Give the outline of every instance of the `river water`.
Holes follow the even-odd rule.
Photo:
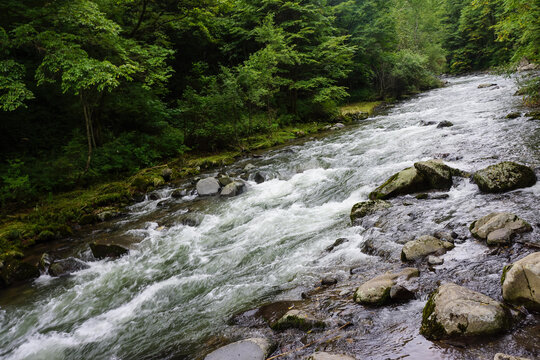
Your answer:
[[[535,336],[540,335],[538,316],[531,315],[510,334],[476,345],[433,344],[418,335],[422,307],[428,294],[439,280],[452,280],[500,300],[500,272],[503,265],[535,250],[519,245],[495,254],[483,244],[466,236],[468,223],[493,211],[512,211],[533,224],[534,230],[519,241],[540,243],[539,182],[533,187],[499,195],[484,195],[467,179],[457,180],[445,199],[419,201],[410,195],[391,201],[395,205],[381,218],[372,219],[377,226],[351,226],[348,218],[351,207],[392,174],[421,160],[443,157],[448,165],[471,172],[504,160],[518,161],[538,170],[540,163],[540,125],[526,118],[506,119],[508,112],[521,111],[514,80],[492,75],[478,75],[449,79],[449,86],[419,95],[378,116],[327,136],[265,153],[262,158],[244,160],[221,171],[238,173],[250,162],[269,179],[260,185],[250,180],[245,194],[229,199],[170,198],[171,189],[160,190],[161,200],[148,200],[131,207],[127,216],[71,240],[78,257],[90,259],[85,241],[112,236],[130,242],[130,254],[115,261],[88,261],[89,268],[60,279],[42,276],[33,283],[0,294],[0,359],[192,359],[215,347],[219,337],[270,334],[269,329],[246,329],[230,323],[230,316],[271,301],[300,299],[301,293],[310,290],[324,274],[340,278],[339,312],[329,305],[318,310],[335,321],[351,321],[350,341],[329,345],[362,359],[438,359],[493,358],[493,351],[508,350],[532,357],[540,352]],[[432,270],[423,269],[418,299],[401,306],[368,310],[351,303],[352,284],[386,270],[400,268],[399,252],[404,241],[435,230],[454,230],[464,241],[443,257],[446,263]],[[376,239],[380,256],[366,254],[361,248],[366,241]],[[324,250],[338,238],[349,239],[330,253]],[[453,127],[437,129],[436,122],[451,120]],[[478,89],[480,83],[498,83],[498,87]],[[184,226],[186,213],[198,220]],[[422,121],[436,124],[426,126]]]

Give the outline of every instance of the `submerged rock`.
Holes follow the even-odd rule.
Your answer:
[[[504,268],[501,281],[502,285],[502,294],[505,301],[515,305],[523,305],[530,310],[536,311],[540,311],[540,251],[527,256]]]
[[[480,89],[492,87],[496,87],[498,85],[495,83],[484,83],[486,84],[482,84],[478,85],[478,89]]]
[[[452,283],[448,283],[441,286],[431,294],[423,310],[423,317],[420,331],[426,338],[434,340],[453,337],[487,335],[499,333],[510,328],[512,320],[509,310],[502,304],[485,295]]]
[[[255,172],[254,178],[253,178],[256,183],[258,184],[262,183],[266,180],[264,176],[259,172],[257,172],[256,174]]]
[[[401,257],[402,261],[411,261],[420,259],[428,255],[435,253],[443,253],[450,249],[454,248],[454,244],[450,242],[441,240],[429,235],[424,235],[412,241],[407,242],[404,246],[402,250]]]
[[[494,359],[492,360],[532,360],[528,358],[519,357],[505,354],[501,353],[497,353],[494,357]]]
[[[270,354],[272,346],[271,342],[267,339],[263,338],[250,338],[227,345],[216,350],[205,357],[205,360],[264,360]]]
[[[66,275],[78,271],[89,268],[87,264],[81,260],[71,257],[68,258],[54,261],[50,266],[48,270],[49,275],[55,277]]]
[[[501,163],[489,166],[484,169],[477,171],[473,176],[474,181],[482,192],[491,193],[499,193],[521,188],[533,186],[537,180],[536,176],[533,170],[527,166],[512,162],[501,162]]]
[[[355,360],[355,358],[353,357],[341,354],[333,354],[325,352],[316,352],[311,355],[305,358],[305,360]]]
[[[506,115],[506,118],[510,119],[514,119],[517,118],[521,116],[521,113],[519,112],[513,112]]]
[[[274,330],[284,330],[288,329],[293,328],[305,331],[308,331],[314,328],[323,328],[327,325],[322,321],[317,319],[312,316],[301,310],[294,309],[290,310],[277,321],[270,326]]]
[[[440,122],[437,126],[437,128],[441,128],[452,127],[454,124],[452,122],[448,121],[444,121]]]
[[[366,216],[374,213],[378,211],[384,210],[391,207],[393,205],[387,201],[381,200],[367,200],[369,201],[360,202],[354,205],[351,211],[350,216],[351,221],[353,224],[359,219]]]
[[[112,258],[116,258],[127,254],[129,250],[121,246],[113,244],[99,244],[95,242],[90,243],[90,248],[94,257],[97,259],[101,259],[109,257]]]
[[[395,288],[393,292],[394,296],[392,299],[392,288],[398,285],[403,287],[403,285],[397,283],[405,282],[414,277],[419,277],[419,270],[415,268],[406,268],[401,271],[396,273],[387,273],[376,277],[362,284],[356,291],[353,298],[355,302],[366,305],[383,305],[393,301],[403,300],[404,291],[401,289]]]
[[[210,177],[198,181],[196,185],[197,193],[201,196],[211,196],[216,195],[218,194],[221,187],[221,186],[217,179],[213,178],[214,177]]]
[[[508,213],[492,213],[472,223],[469,228],[473,237],[483,240],[487,240],[488,245],[508,244],[514,236],[520,233],[532,231],[531,225],[514,214]]]
[[[7,286],[39,277],[40,273],[37,266],[32,265],[28,263],[17,259],[13,257],[9,257],[4,259],[0,268],[0,287]]]
[[[221,186],[224,187],[233,182],[233,178],[232,180],[230,177],[223,175],[217,178],[218,181]]]
[[[349,241],[348,239],[344,238],[339,238],[331,245],[326,248],[325,251],[330,252],[334,250],[337,247],[343,244],[344,243]]]

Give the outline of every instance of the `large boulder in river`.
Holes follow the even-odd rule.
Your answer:
[[[323,328],[326,326],[325,322],[318,319],[309,314],[301,310],[294,309],[290,310],[273,324],[270,325],[273,330],[284,330],[288,329],[293,328],[305,331],[313,330],[311,329],[315,328]]]
[[[452,283],[448,283],[441,286],[431,294],[423,310],[423,317],[420,331],[426,338],[434,340],[453,337],[487,335],[499,333],[510,328],[512,320],[510,311],[501,303],[485,295]]]
[[[117,258],[124,255],[128,253],[129,250],[121,246],[113,244],[99,244],[95,242],[90,243],[90,248],[94,257],[97,259],[110,258]]]
[[[432,236],[428,235],[423,235],[414,240],[408,242],[404,245],[402,250],[401,257],[402,261],[412,261],[420,259],[428,255],[435,253],[443,253],[450,249],[454,248],[454,244],[450,242],[442,240]]]
[[[7,286],[39,277],[40,273],[37,266],[32,265],[28,263],[17,259],[13,257],[9,257],[0,262],[0,287]]]
[[[227,345],[216,350],[205,357],[205,360],[265,360],[271,351],[272,345],[268,339],[262,338],[250,338]]]
[[[383,184],[368,195],[371,200],[383,199],[388,199],[396,196],[429,190],[448,190],[452,185],[452,176],[462,176],[464,173],[459,170],[450,167],[446,165],[440,160],[429,160],[415,163],[413,167],[408,168],[397,173],[392,176]]]
[[[504,300],[515,305],[523,305],[529,309],[535,311],[540,311],[540,251],[527,256],[504,268],[503,275],[501,280],[502,284],[502,292]]]
[[[350,218],[352,223],[355,224],[357,220],[374,213],[378,211],[384,210],[392,206],[389,202],[382,200],[367,200],[369,201],[360,202],[354,205],[351,211]]]
[[[212,177],[210,177],[198,181],[196,185],[196,189],[199,196],[211,196],[216,195],[218,194],[221,187],[221,186],[218,180]]]
[[[473,179],[482,192],[491,193],[499,193],[521,188],[533,186],[537,180],[536,176],[533,170],[527,166],[512,162],[501,162],[501,163],[489,166],[484,169],[478,171],[473,175]]]
[[[387,304],[393,300],[396,301],[402,300],[403,290],[403,283],[414,277],[419,277],[419,270],[415,268],[406,268],[401,271],[396,273],[387,273],[376,277],[362,284],[356,291],[353,298],[355,302],[365,305],[377,306]],[[391,297],[392,293],[395,293],[394,297]]]
[[[502,212],[504,213],[492,213],[472,223],[469,228],[473,237],[483,240],[487,240],[487,245],[496,245],[509,243],[513,237],[517,234],[525,232],[532,231],[531,225],[516,215]]]

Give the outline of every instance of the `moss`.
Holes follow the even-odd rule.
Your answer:
[[[503,269],[501,279],[501,286],[503,285],[506,277],[507,272],[513,267],[513,264],[511,264],[503,267]]]
[[[284,317],[279,320],[270,327],[276,331],[280,331],[293,328],[302,330],[303,331],[308,331],[314,328],[323,328],[327,325],[324,322],[316,320],[312,320],[306,319],[298,316],[291,315]]]
[[[236,157],[239,156],[239,152],[223,152],[225,153],[220,153],[213,155],[202,157],[198,157],[188,160],[188,166],[194,168],[210,169],[221,166],[229,165],[234,163]]]
[[[435,298],[438,293],[438,289],[431,293],[425,306],[422,312],[422,324],[419,332],[427,338],[435,340],[441,339],[447,336],[446,330],[444,328],[437,320],[436,318],[431,316],[435,309]]]
[[[40,232],[37,237],[37,241],[44,242],[52,240],[56,237],[54,233],[52,231],[48,230],[44,230]]]
[[[369,115],[372,115],[377,107],[381,105],[383,103],[380,101],[376,101],[372,102],[359,102],[342,106],[340,109],[340,113],[343,115],[361,113],[365,113]]]

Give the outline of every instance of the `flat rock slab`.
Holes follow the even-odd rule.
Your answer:
[[[512,320],[509,310],[502,304],[485,295],[452,283],[448,283],[439,287],[430,297],[423,310],[423,318],[420,331],[426,338],[435,340],[445,338],[468,336],[488,335],[503,332],[509,328]]]
[[[517,261],[513,264],[504,268],[502,279],[502,291],[504,300],[515,305],[523,305],[529,309],[535,311],[540,311],[540,252],[536,252],[525,257]]]
[[[218,194],[221,187],[221,186],[218,180],[212,177],[210,177],[198,181],[196,185],[196,189],[199,196],[211,196],[216,195]]]
[[[501,162],[501,163],[489,166],[475,173],[473,176],[474,181],[482,192],[491,193],[499,193],[521,188],[533,186],[537,180],[536,176],[533,170],[527,166],[512,162]]]
[[[270,352],[271,344],[266,338],[251,338],[233,343],[220,348],[211,353],[205,357],[205,360],[264,360]]]
[[[483,240],[487,240],[488,245],[496,245],[509,243],[513,237],[517,234],[525,232],[532,231],[531,225],[514,214],[501,212],[502,213],[492,213],[472,223],[469,228],[473,237]]]
[[[454,244],[450,242],[439,239],[428,235],[424,235],[412,241],[407,242],[403,247],[402,251],[401,256],[402,261],[412,261],[420,259],[426,256],[434,253],[443,252],[450,249],[454,248]]]
[[[305,358],[305,360],[355,360],[355,358],[353,357],[341,354],[333,354],[325,352],[317,352]]]
[[[362,284],[356,291],[354,295],[354,301],[361,304],[368,305],[383,305],[392,301],[392,289],[394,289],[394,301],[403,300],[404,291],[396,287],[399,282],[405,282],[414,277],[419,277],[419,270],[415,268],[406,268],[401,271],[394,273],[387,273],[376,277]]]

